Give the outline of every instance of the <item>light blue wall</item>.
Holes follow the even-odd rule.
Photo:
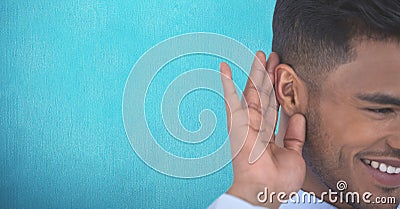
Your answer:
[[[134,64],[145,51],[166,38],[190,32],[210,32],[222,34],[240,41],[254,52],[259,49],[269,52],[271,44],[271,24],[274,2],[257,0],[243,1],[160,1],[151,0],[123,1],[110,0],[104,1],[81,0],[65,1],[12,1],[2,0],[0,4],[0,98],[0,208],[204,208],[228,188],[232,180],[230,165],[211,175],[193,179],[181,179],[163,175],[146,166],[134,152],[125,133],[122,117],[122,97],[126,80]],[[181,120],[190,131],[198,129],[197,117],[202,108],[214,109],[218,121],[213,138],[226,138],[223,100],[206,92],[195,92],[182,102]],[[199,62],[194,58],[178,60],[174,70],[165,70],[160,74],[168,78],[152,84],[152,89],[163,89],[178,72],[200,67],[218,68],[218,59],[201,58]],[[159,141],[161,145],[172,153],[188,157],[197,157],[204,147],[218,147],[223,141],[203,143],[200,148],[193,145],[172,146],[168,141]],[[150,128],[161,137],[165,131],[157,130],[160,120],[155,99],[162,93],[155,91],[146,107],[155,109],[147,115]],[[245,77],[236,74],[239,85],[244,85]]]

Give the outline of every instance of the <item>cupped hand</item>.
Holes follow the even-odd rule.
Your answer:
[[[232,162],[234,175],[234,181],[227,193],[240,198],[254,205],[261,205],[270,208],[278,208],[280,204],[276,199],[262,203],[257,199],[258,194],[268,188],[268,192],[283,192],[288,195],[292,192],[297,192],[301,187],[305,178],[306,167],[302,154],[302,149],[305,139],[306,122],[304,116],[300,114],[296,114],[291,117],[287,123],[286,132],[283,142],[283,147],[278,146],[275,142],[275,137],[274,133],[277,121],[279,105],[276,98],[274,88],[275,80],[275,68],[280,63],[277,53],[271,53],[267,63],[266,56],[263,52],[259,51],[256,55],[250,73],[241,102],[236,92],[231,70],[228,64],[222,62],[220,66],[222,83],[224,88],[224,95],[227,115],[227,119],[229,135],[233,160]]]

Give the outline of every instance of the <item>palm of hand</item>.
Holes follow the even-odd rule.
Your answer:
[[[273,88],[274,82],[274,69],[279,63],[279,59],[276,54],[271,54],[267,65],[265,55],[259,52],[253,64],[247,84],[244,92],[242,101],[240,102],[236,93],[232,79],[232,75],[229,67],[226,63],[221,64],[222,81],[224,88],[228,121],[228,127],[233,159],[232,163],[234,172],[234,181],[228,193],[232,194],[248,201],[254,204],[259,204],[254,201],[258,192],[264,191],[265,186],[269,191],[280,192],[284,192],[289,195],[292,192],[297,192],[301,187],[304,181],[306,168],[304,160],[301,154],[305,136],[305,118],[301,115],[295,115],[290,119],[284,141],[284,147],[280,147],[275,144],[274,130],[276,125],[277,111],[277,102]]]

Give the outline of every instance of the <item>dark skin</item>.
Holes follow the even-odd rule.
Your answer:
[[[251,146],[255,143],[247,143],[257,139],[257,129],[250,129],[254,132],[244,132],[246,136],[246,142],[242,151],[233,159],[234,181],[228,192],[255,205],[260,205],[275,208],[279,207],[279,203],[267,204],[261,204],[256,199],[256,194],[261,191],[267,186],[272,191],[283,191],[287,192],[296,191],[301,188],[306,191],[314,192],[317,196],[330,188],[336,192],[336,182],[342,179],[346,181],[348,185],[347,191],[370,192],[376,197],[395,197],[397,204],[354,204],[350,205],[331,203],[340,208],[396,208],[400,200],[400,187],[395,183],[383,183],[374,177],[363,162],[362,159],[382,160],[391,160],[392,164],[400,163],[400,105],[395,102],[400,101],[400,45],[395,42],[381,42],[363,41],[356,45],[357,57],[352,62],[338,66],[337,70],[327,74],[326,78],[321,84],[318,96],[309,92],[306,84],[301,80],[290,66],[285,64],[278,64],[276,54],[272,54],[269,59],[268,64],[264,64],[265,70],[273,82],[277,100],[283,110],[283,123],[279,125],[285,128],[284,149],[277,146],[273,139],[259,160],[252,164],[247,159],[251,152]],[[248,112],[249,126],[260,127],[261,122],[272,116],[255,105],[251,105]],[[260,104],[260,100],[256,93],[257,89],[246,86],[244,94],[247,104]],[[227,108],[228,122],[241,118]],[[229,67],[225,64],[221,64],[221,72],[231,78]],[[302,114],[306,116],[308,127],[306,140],[304,134],[306,128]],[[231,144],[235,143],[235,133],[230,132]],[[258,54],[259,60],[265,60],[265,56]],[[258,89],[261,93],[266,91]]]
[[[320,133],[314,134],[304,146],[304,151],[309,173],[303,186],[305,190],[321,193],[329,188],[336,188],[336,182],[341,179],[345,179],[349,186],[349,191],[357,191],[361,193],[369,191],[375,196],[397,198],[397,204],[380,204],[378,208],[396,208],[400,198],[400,190],[399,185],[385,185],[377,181],[368,171],[361,159],[389,160],[400,161],[400,105],[396,105],[396,101],[400,101],[400,45],[396,43],[378,42],[363,42],[357,49],[357,59],[353,62],[340,66],[337,71],[331,73],[322,86],[320,97],[320,103],[316,111],[320,119]],[[354,205],[355,207],[370,208],[378,207],[372,204],[363,205]]]

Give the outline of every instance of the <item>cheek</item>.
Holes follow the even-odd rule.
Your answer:
[[[326,178],[332,188],[335,188],[335,184],[338,180],[343,179],[353,186],[358,184],[354,182],[360,181],[359,174],[360,166],[363,166],[360,160],[356,157],[358,153],[364,151],[373,145],[379,137],[376,135],[380,132],[375,131],[373,127],[374,125],[359,116],[359,114],[344,108],[339,105],[330,105],[326,104],[320,106],[321,126],[324,133],[323,139],[326,149],[321,149],[322,154],[331,159],[326,159],[324,163],[329,162],[329,167],[327,167],[329,173]]]
[[[356,148],[360,150],[371,145],[375,143],[378,138],[379,131],[377,131],[376,124],[370,122],[363,117],[357,110],[349,108],[339,105],[334,105],[327,103],[329,104],[321,105],[322,123],[330,137],[331,143],[338,147],[351,147]]]

